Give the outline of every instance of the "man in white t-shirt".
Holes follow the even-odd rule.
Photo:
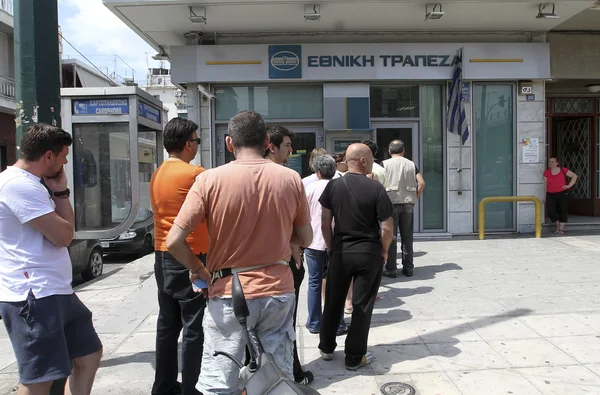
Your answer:
[[[5,325],[17,360],[20,382],[18,394],[47,395],[53,381],[69,377],[68,386],[71,394],[90,394],[102,353],[102,345],[92,323],[92,314],[75,295],[71,286],[72,270],[68,249],[74,235],[74,214],[69,199],[69,191],[64,167],[72,137],[62,129],[45,124],[35,124],[26,131],[21,142],[21,155],[19,160],[0,174],[0,315]]]

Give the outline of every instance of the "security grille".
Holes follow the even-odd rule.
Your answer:
[[[589,170],[590,162],[589,158],[590,154],[590,145],[591,127],[590,118],[582,118],[580,119],[566,121],[558,123],[558,146],[559,160],[562,165],[578,175],[578,181],[572,189],[572,197],[583,199],[590,199],[590,174]]]
[[[559,114],[589,114],[593,112],[594,100],[589,98],[553,98],[554,111],[552,112]]]

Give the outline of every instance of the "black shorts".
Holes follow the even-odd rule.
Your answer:
[[[93,326],[91,311],[83,304],[75,294],[67,295],[55,295],[38,299],[30,292],[26,301],[18,302],[0,302],[0,315],[6,327],[17,361],[19,373],[19,381],[23,384],[33,384],[53,381],[71,376],[71,360],[92,354],[102,349],[102,344]]]

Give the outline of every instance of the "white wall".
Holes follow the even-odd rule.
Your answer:
[[[447,132],[447,160],[448,212],[447,218],[448,224],[447,228],[449,233],[456,234],[465,234],[473,232],[473,223],[474,219],[473,214],[473,180],[472,161],[473,157],[472,152],[472,137],[473,133],[472,120],[472,104],[473,99],[472,96],[470,102],[465,104],[465,111],[470,134],[465,144],[461,146],[461,137],[452,133]],[[462,175],[457,171],[461,163],[460,159],[462,155]],[[462,194],[459,194],[459,190],[462,190]],[[473,92],[472,85],[470,91]]]
[[[536,99],[535,101],[526,101],[526,96],[517,96],[518,100],[517,109],[517,169],[518,179],[517,194],[520,196],[533,195],[543,200],[543,173],[546,167],[545,150],[545,82],[534,82],[533,89]],[[518,210],[518,217],[517,228],[519,232],[533,232],[535,229],[535,206],[533,203],[523,202],[517,204]],[[539,163],[528,163],[524,164],[522,160],[522,146],[521,141],[525,138],[539,138]],[[542,223],[544,220],[544,216],[542,211]]]
[[[0,76],[9,78],[14,79],[14,51],[13,36],[0,33]]]

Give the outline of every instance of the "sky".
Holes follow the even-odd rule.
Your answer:
[[[102,0],[58,0],[59,8],[59,21],[64,39],[71,43],[73,48],[63,39],[63,58],[76,58],[90,65],[73,47],[80,52],[104,73],[111,77],[116,69],[117,79],[121,83],[124,77],[135,77],[135,81],[141,85],[145,84],[148,67],[160,67],[160,62],[152,60],[152,56],[157,52],[113,14],[102,4]],[[167,63],[164,67],[169,67]]]

